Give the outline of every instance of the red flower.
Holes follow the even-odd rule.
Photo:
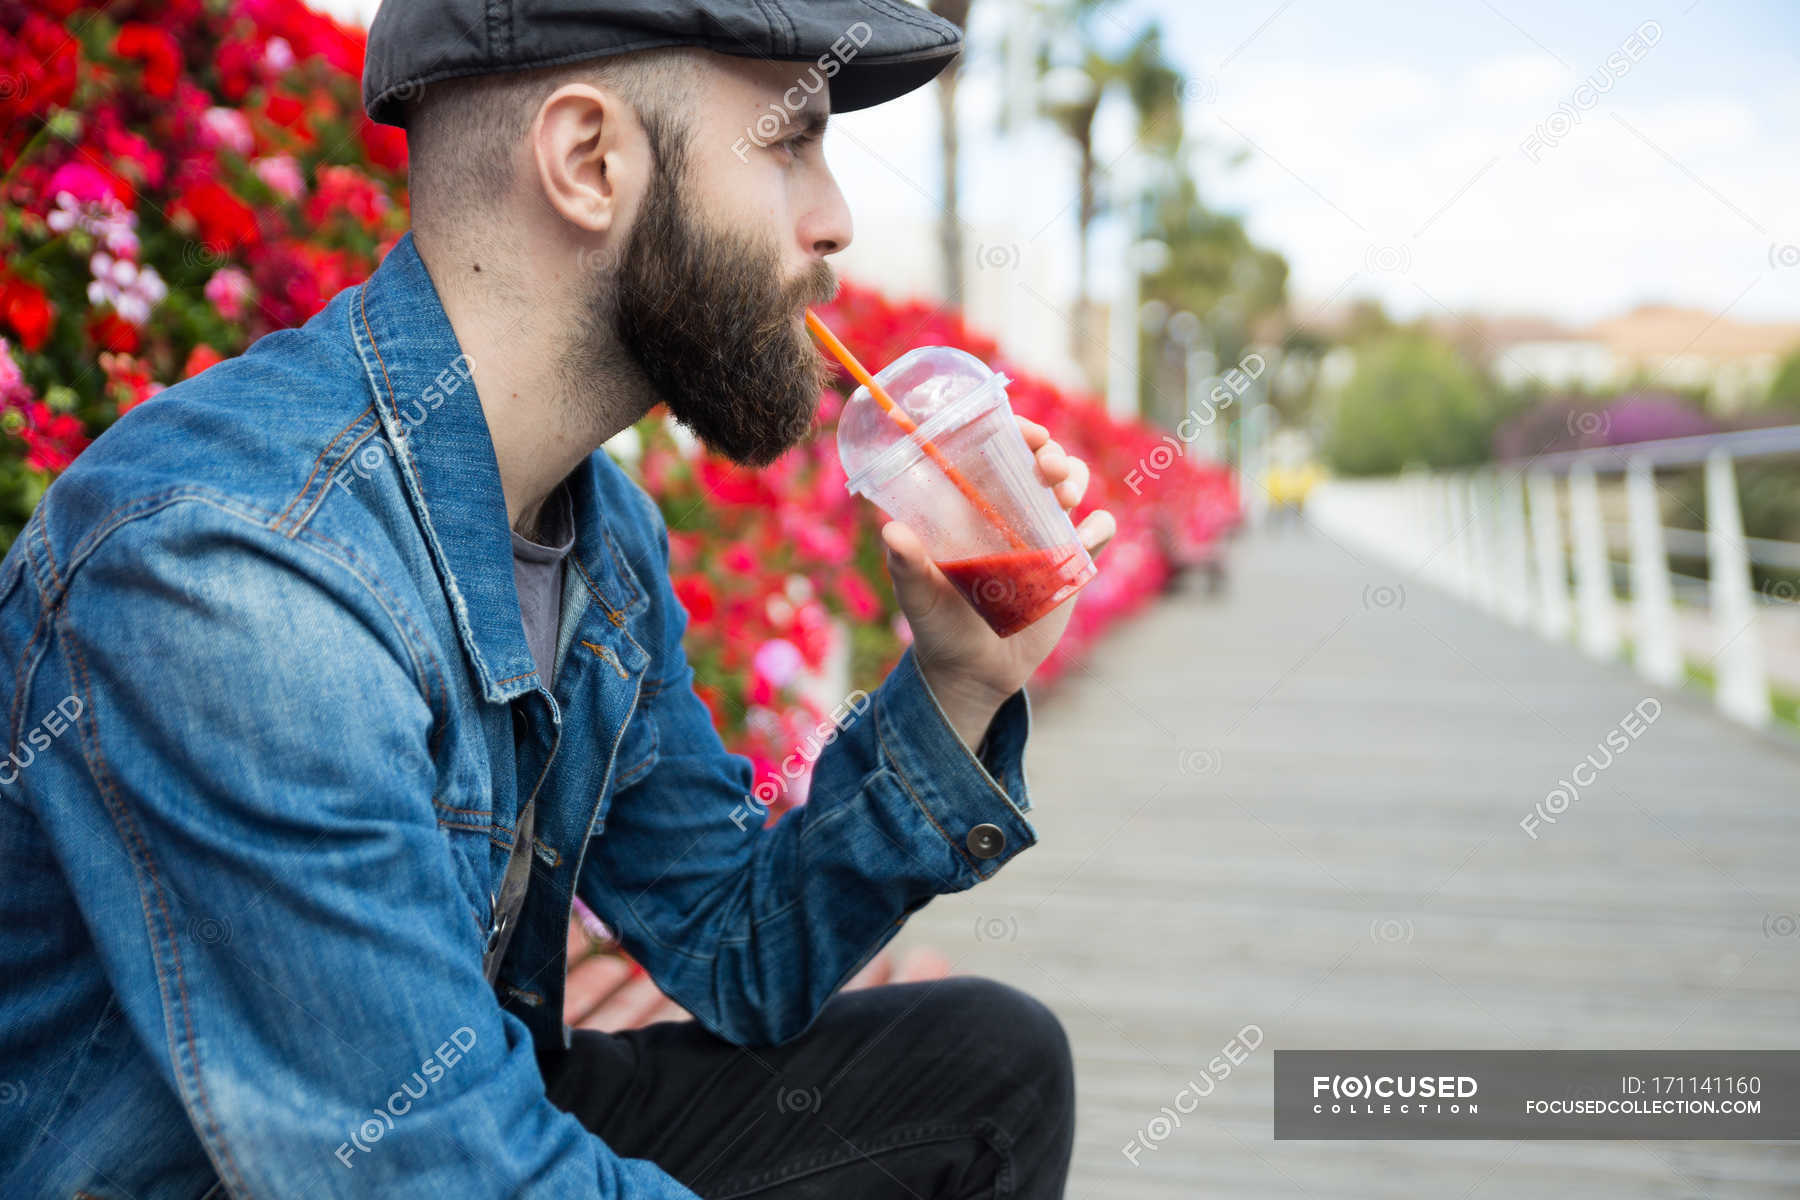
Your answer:
[[[365,115],[360,119],[359,132],[362,143],[372,163],[389,171],[403,172],[407,166],[408,148],[405,131],[391,126],[381,125],[369,120]]]
[[[144,360],[123,353],[103,352],[99,356],[99,362],[107,379],[106,392],[115,402],[117,412],[121,415],[163,390],[164,386],[151,380],[148,364]]]
[[[128,23],[121,26],[113,48],[115,55],[143,63],[142,85],[146,95],[164,99],[173,95],[181,68],[179,45],[172,35],[158,26],[140,23]]]
[[[170,207],[171,217],[179,223],[185,223],[210,252],[223,255],[256,245],[261,241],[254,210],[221,184],[214,181],[206,181],[186,188]]]
[[[866,623],[880,614],[880,601],[874,590],[864,578],[853,570],[842,570],[836,575],[836,591],[839,599],[853,620]]]
[[[185,379],[198,374],[213,365],[223,360],[223,356],[211,346],[203,343],[195,345],[182,369],[181,378]]]
[[[8,73],[0,81],[10,80],[10,86],[0,89],[0,121],[21,140],[32,132],[18,121],[22,117],[68,106],[75,90],[79,41],[67,34],[59,22],[47,20],[37,12],[27,12],[15,35],[0,27],[0,69]],[[10,153],[0,161],[13,162]]]
[[[677,597],[688,614],[692,623],[705,624],[712,622],[716,609],[715,598],[711,582],[703,575],[687,575],[675,581],[673,587]]]
[[[217,47],[215,63],[218,74],[218,89],[222,99],[234,104],[244,100],[252,86],[260,80],[264,49],[258,42],[247,40],[230,40]]]
[[[89,317],[86,328],[89,337],[100,350],[135,354],[140,346],[140,337],[137,327],[119,317],[117,313],[108,310],[102,313],[95,313]]]
[[[312,226],[322,226],[338,213],[347,214],[356,224],[372,228],[391,207],[391,201],[385,192],[364,174],[352,167],[332,165],[318,167],[317,186],[307,205],[306,220]]]
[[[26,465],[37,470],[55,473],[66,469],[90,441],[83,433],[81,422],[72,415],[54,412],[42,401],[28,400],[11,409],[19,415],[4,422],[4,427],[11,428],[17,423],[17,435],[27,446]]]
[[[31,283],[13,276],[0,276],[0,320],[16,332],[20,341],[27,349],[35,351],[41,348],[48,336],[54,316],[53,311],[43,291]]]

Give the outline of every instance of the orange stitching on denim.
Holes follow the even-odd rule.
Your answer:
[[[319,453],[302,488],[277,517],[270,528],[278,529],[291,511],[309,491],[323,461],[340,439],[350,432],[367,415],[373,412],[374,406],[371,402],[331,439]]]
[[[14,732],[22,718],[22,708],[26,689],[23,684],[25,663],[37,641],[39,635],[50,621],[52,606],[46,600],[35,576],[30,582],[37,591],[40,608],[40,616],[24,646],[14,673],[16,682],[13,700],[10,706],[7,734],[8,744],[13,744],[17,742]],[[48,548],[48,535],[44,520],[38,516],[39,534]],[[29,555],[30,543],[27,539],[25,559],[21,564],[21,574],[31,564]],[[58,589],[53,587],[52,594],[57,595]],[[53,584],[56,572],[52,571]]]
[[[310,505],[305,513],[291,524],[289,532],[284,535],[291,538],[297,535],[301,527],[307,525],[328,494],[331,481],[335,479],[339,468],[354,455],[360,446],[381,429],[378,419],[368,430],[354,440],[334,462],[326,484],[322,485],[317,496]],[[365,412],[372,411],[372,405]]]
[[[643,593],[635,586],[633,573],[627,570],[621,559],[617,545],[603,520],[601,526],[601,533],[607,544],[621,583],[631,595],[631,599],[626,602],[628,606],[643,597]]]
[[[337,551],[342,558],[325,556],[382,601],[383,612],[402,629],[402,641],[418,670],[422,673],[428,707],[433,709],[434,727],[428,746],[435,752],[441,742],[449,692],[429,642],[399,600],[359,558],[351,548],[315,530],[306,529],[306,536]],[[211,492],[172,488],[148,497],[139,497],[118,506],[99,520],[104,523],[133,507],[144,507],[146,512],[97,526],[84,538],[71,562],[94,550],[113,530],[131,520],[145,519],[171,504],[192,501],[210,504],[233,516],[243,516],[239,508],[260,518],[270,516],[269,511],[240,498],[219,496]],[[46,602],[40,591],[40,601],[44,606],[39,621],[39,630],[64,604],[66,586],[58,586]],[[23,696],[15,696],[14,723],[18,719],[15,711]],[[274,531],[274,522],[259,526]],[[35,628],[26,650],[38,635]],[[92,549],[81,550],[90,542]],[[433,694],[439,698],[433,706]]]
[[[61,581],[55,557],[54,547],[50,534],[48,520],[40,523],[40,536],[43,546],[50,573],[53,590],[60,591]]]
[[[620,628],[624,627],[624,616],[621,610],[615,607],[602,593],[587,570],[572,556],[568,561],[574,568],[596,601],[602,608],[610,621]]]
[[[597,656],[607,661],[622,679],[629,679],[630,675],[623,666],[616,653],[609,647],[584,640],[579,643],[589,649]]]
[[[919,798],[902,771],[896,769],[888,771],[902,786],[918,809],[945,840],[968,865],[980,875],[979,867],[961,844],[947,834],[931,812]],[[890,761],[894,760],[882,731],[882,722],[878,717],[875,723],[875,732],[884,754]]]

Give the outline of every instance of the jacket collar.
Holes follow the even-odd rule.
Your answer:
[[[421,527],[468,656],[487,700],[503,703],[535,688],[539,681],[523,629],[512,566],[511,534],[495,451],[473,380],[471,359],[464,353],[408,230],[359,289],[350,310],[352,332],[373,392],[375,409],[393,448],[401,482]]]

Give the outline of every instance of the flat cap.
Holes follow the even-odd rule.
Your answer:
[[[832,111],[849,111],[875,105],[913,90],[934,78],[961,51],[962,32],[953,24],[905,0],[382,0],[369,29],[362,85],[364,109],[378,123],[404,127],[404,105],[432,82],[457,77],[569,64],[639,50],[686,44],[732,55],[801,64],[800,75],[815,68],[829,81]]]

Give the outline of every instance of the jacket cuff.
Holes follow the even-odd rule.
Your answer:
[[[1031,724],[1030,702],[1023,686],[1003,702],[992,719],[979,757],[960,739],[920,672],[913,647],[908,647],[875,696],[875,722],[883,760],[976,880],[989,877],[1019,851],[1037,842],[1037,833],[1025,814],[1031,807],[1022,759]]]

